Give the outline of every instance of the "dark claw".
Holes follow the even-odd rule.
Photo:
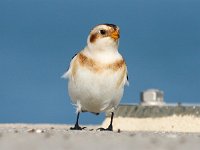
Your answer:
[[[78,125],[73,126],[75,127],[70,127],[70,130],[82,130],[86,128],[87,127],[81,127]]]
[[[109,128],[104,129],[106,128],[99,128],[96,130],[105,131],[113,131],[113,126],[112,125],[114,114],[112,111],[110,124],[108,127]]]
[[[109,126],[107,127],[109,128],[104,129],[106,128],[99,128],[96,130],[105,131],[113,131],[113,126],[112,125],[114,114],[112,111],[111,117],[111,121]]]
[[[79,118],[80,112],[78,112],[77,117],[77,119],[74,127],[71,127],[70,130],[82,130],[86,128],[87,127],[80,127],[78,122]]]
[[[105,129],[106,128],[99,128],[96,130],[105,131],[113,131],[113,127],[111,126],[109,126],[109,127]]]

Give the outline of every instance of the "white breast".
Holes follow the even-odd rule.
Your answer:
[[[77,108],[82,110],[96,113],[109,110],[112,109],[118,105],[121,98],[123,94],[123,86],[118,87],[117,84],[117,79],[121,76],[122,72],[123,71],[118,71],[114,73],[109,71],[105,71],[105,72],[99,74],[92,72],[86,68],[80,67],[79,67],[76,73],[75,79],[73,80],[69,80],[68,88],[70,97],[75,104],[79,105],[79,108]]]

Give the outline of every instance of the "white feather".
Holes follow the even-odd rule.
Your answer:
[[[68,79],[69,75],[69,71],[65,72],[61,77],[61,78]]]
[[[115,72],[109,69],[102,72],[101,73],[97,72],[93,72],[86,67],[78,66],[76,72],[76,76],[75,74],[74,78],[71,72],[72,68],[72,65],[76,58],[73,58],[70,64],[70,69],[61,77],[69,79],[68,86],[68,91],[72,101],[77,107],[77,112],[83,111],[87,111],[95,113],[103,112],[108,111],[113,111],[118,105],[123,95],[124,89],[124,85],[128,83],[126,76],[123,83],[119,87],[118,84],[117,79],[118,81],[123,73],[123,69]],[[98,39],[94,44],[89,42],[90,34],[88,38],[88,43],[85,49],[80,52],[90,58],[99,62],[107,64],[114,62],[117,60],[123,59],[119,53],[117,47],[118,49],[118,41],[115,41],[109,37],[107,38]]]

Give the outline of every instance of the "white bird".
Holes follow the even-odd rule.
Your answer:
[[[119,27],[113,24],[100,24],[93,28],[90,33],[87,39],[87,46],[73,57],[71,61],[69,69],[62,77],[67,78],[68,80],[68,89],[69,95],[73,103],[75,104],[77,112],[77,119],[74,127],[69,129],[76,130],[82,130],[83,128],[79,126],[79,118],[80,112],[89,112],[93,113],[98,114],[102,112],[111,112],[111,121],[109,127],[105,129],[103,128],[98,128],[101,130],[107,130],[112,131],[113,129],[112,123],[115,109],[118,105],[123,95],[124,89],[125,84],[128,84],[128,78],[127,67],[125,61],[118,51],[118,47],[120,35]]]

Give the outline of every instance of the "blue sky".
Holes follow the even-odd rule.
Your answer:
[[[76,114],[67,93],[67,82],[60,77],[67,69],[72,56],[86,46],[86,40],[89,32],[96,24],[105,23],[113,23],[117,25],[121,28],[121,35],[119,51],[124,57],[128,66],[130,86],[125,89],[125,93],[121,103],[138,103],[140,92],[149,88],[157,88],[165,91],[165,102],[170,103],[182,102],[185,103],[200,103],[200,98],[199,94],[200,86],[200,16],[200,2],[197,0],[128,0],[119,1],[111,0],[92,1],[92,0],[79,1],[51,0],[1,0],[0,3],[0,102],[0,123],[20,122],[37,123],[74,123]],[[80,122],[85,124],[100,123],[103,119],[103,115],[97,117],[85,112],[81,117]]]

